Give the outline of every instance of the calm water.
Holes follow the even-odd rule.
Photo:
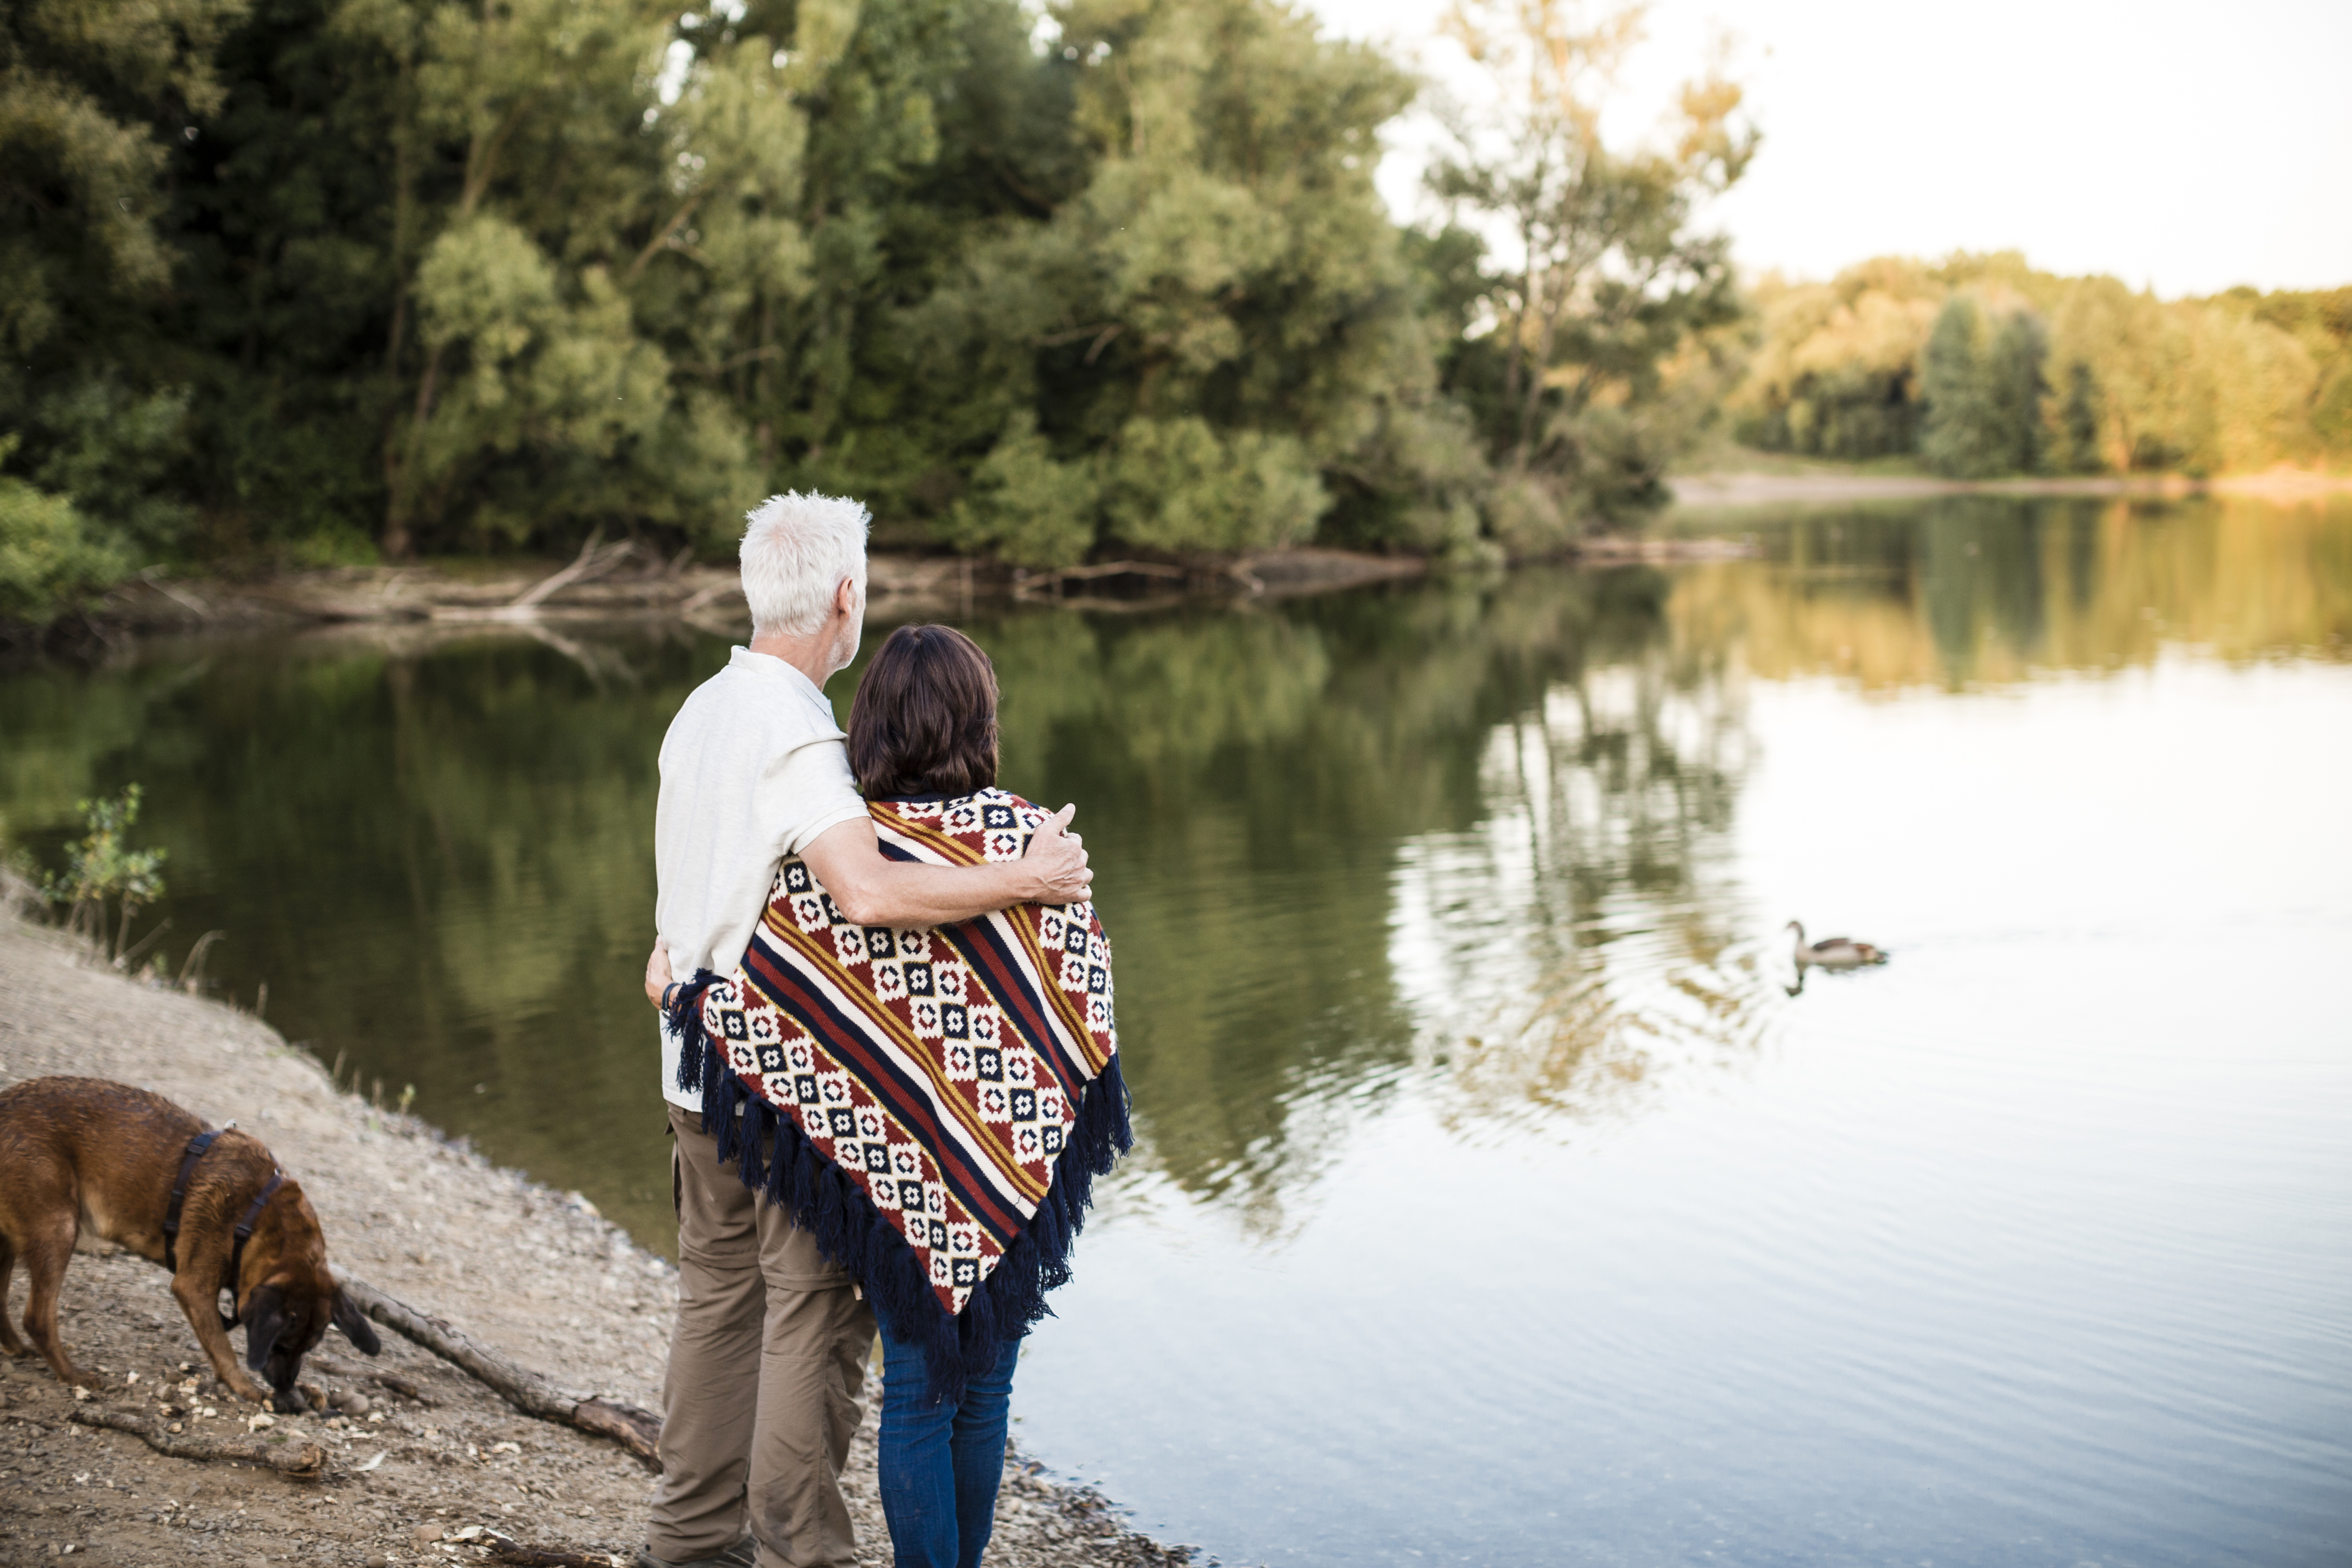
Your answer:
[[[1007,785],[1080,807],[1120,959],[1121,1023],[1144,1142],[1109,1193],[1015,1390],[1024,1444],[1229,1563],[2345,1563],[2352,1552],[2352,507],[1973,502],[1735,519],[1766,560],[1592,574],[1545,572],[1228,610],[1094,616],[1042,611],[974,625],[1003,674]],[[172,881],[170,955],[222,927],[213,973],[286,1030],[548,1181],[580,1187],[652,1244],[668,1243],[660,1109],[637,966],[650,935],[653,750],[675,704],[727,651],[696,634],[416,643],[365,636],[155,648],[114,668],[0,672],[0,808],[15,840],[53,858],[76,796],[141,780]],[[1895,948],[1887,969],[1791,986],[1784,921]]]

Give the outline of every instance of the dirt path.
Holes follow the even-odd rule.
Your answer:
[[[161,1268],[126,1253],[78,1255],[65,1282],[61,1330],[96,1384],[87,1403],[180,1422],[189,1432],[319,1444],[328,1455],[322,1478],[299,1481],[252,1465],[169,1459],[130,1435],[72,1425],[77,1398],[36,1361],[0,1362],[0,1563],[187,1564],[405,1564],[488,1560],[460,1531],[484,1526],[541,1549],[630,1558],[643,1542],[650,1476],[616,1445],[524,1416],[442,1361],[385,1331],[383,1356],[370,1363],[332,1334],[305,1368],[309,1380],[366,1402],[353,1415],[287,1417],[248,1434],[254,1413],[215,1385]],[[0,1083],[59,1072],[114,1078],[155,1089],[216,1124],[231,1120],[264,1139],[320,1213],[333,1265],[455,1324],[556,1383],[656,1408],[677,1275],[576,1196],[538,1187],[424,1125],[335,1091],[321,1067],[257,1019],[218,1004],[139,984],[94,963],[79,947],[0,908]],[[1100,1496],[1056,1483],[1010,1454],[990,1562],[1014,1568],[1185,1563],[1190,1556],[1132,1533]],[[876,1489],[871,1416],[861,1428],[846,1483],[864,1564],[890,1561]],[[378,1370],[408,1381],[421,1399],[360,1379]],[[22,1311],[21,1271],[8,1310]]]

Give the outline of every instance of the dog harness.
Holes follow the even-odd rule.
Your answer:
[[[189,1140],[170,1196],[163,1228],[165,1243],[165,1267],[177,1274],[176,1242],[184,1200],[194,1172],[202,1158],[227,1128],[204,1131]],[[264,1206],[284,1184],[283,1170],[275,1168],[270,1178],[247,1208],[233,1232],[232,1256],[224,1285],[230,1294],[232,1311],[219,1314],[225,1330],[236,1328],[240,1321],[236,1287],[241,1272],[242,1254]]]

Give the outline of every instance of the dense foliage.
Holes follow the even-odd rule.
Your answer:
[[[1531,553],[1559,543],[1581,524],[1574,507],[1616,516],[1664,501],[1664,464],[1713,414],[1737,341],[1728,330],[1742,320],[1725,237],[1702,233],[1691,222],[1695,204],[1734,184],[1756,152],[1757,133],[1736,123],[1741,89],[1714,74],[1682,89],[1671,146],[1630,151],[1607,144],[1601,131],[1603,96],[1643,16],[1638,6],[1593,17],[1567,0],[1454,0],[1444,26],[1485,75],[1485,103],[1450,115],[1455,150],[1432,174],[1435,193],[1508,227],[1517,259],[1470,301],[1496,320],[1491,331],[1452,335],[1448,380],[1471,411],[1499,468],[1487,510],[1490,530],[1510,551]]]
[[[1830,284],[1767,283],[1757,290],[1764,338],[1735,405],[1739,437],[1765,448],[1852,458],[1916,453],[1933,470],[1955,476],[2174,470],[2198,474],[2352,460],[2352,291],[2263,294],[2242,288],[2209,299],[2163,301],[2107,277],[2062,278],[2032,270],[2012,253],[1926,263],[1885,258],[1849,269]]]
[[[1576,251],[1495,275],[1468,229],[1401,229],[1372,187],[1380,129],[1412,100],[1417,83],[1378,50],[1329,38],[1279,0],[727,0],[705,13],[648,0],[26,0],[0,17],[0,516],[6,518],[0,613],[23,618],[131,566],[194,558],[312,562],[568,546],[596,526],[719,552],[749,499],[806,485],[868,497],[891,537],[1059,566],[1103,551],[1191,555],[1321,539],[1400,548],[1544,546],[1591,516],[1648,496],[1686,423],[1643,424],[1668,362],[1733,309],[1721,242],[1696,234],[1691,205],[1727,167],[1721,149],[1620,156],[1582,133],[1561,142],[1534,209],[1506,176],[1547,151],[1506,141],[1449,189],[1466,217],[1536,215]],[[1559,526],[1534,535],[1512,523],[1532,497]]]

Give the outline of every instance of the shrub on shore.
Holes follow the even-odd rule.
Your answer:
[[[46,492],[23,480],[0,473],[0,622],[13,621],[37,626],[80,608],[131,569],[131,556],[101,528],[79,511],[67,497]],[[8,442],[0,441],[0,461],[5,461]]]

